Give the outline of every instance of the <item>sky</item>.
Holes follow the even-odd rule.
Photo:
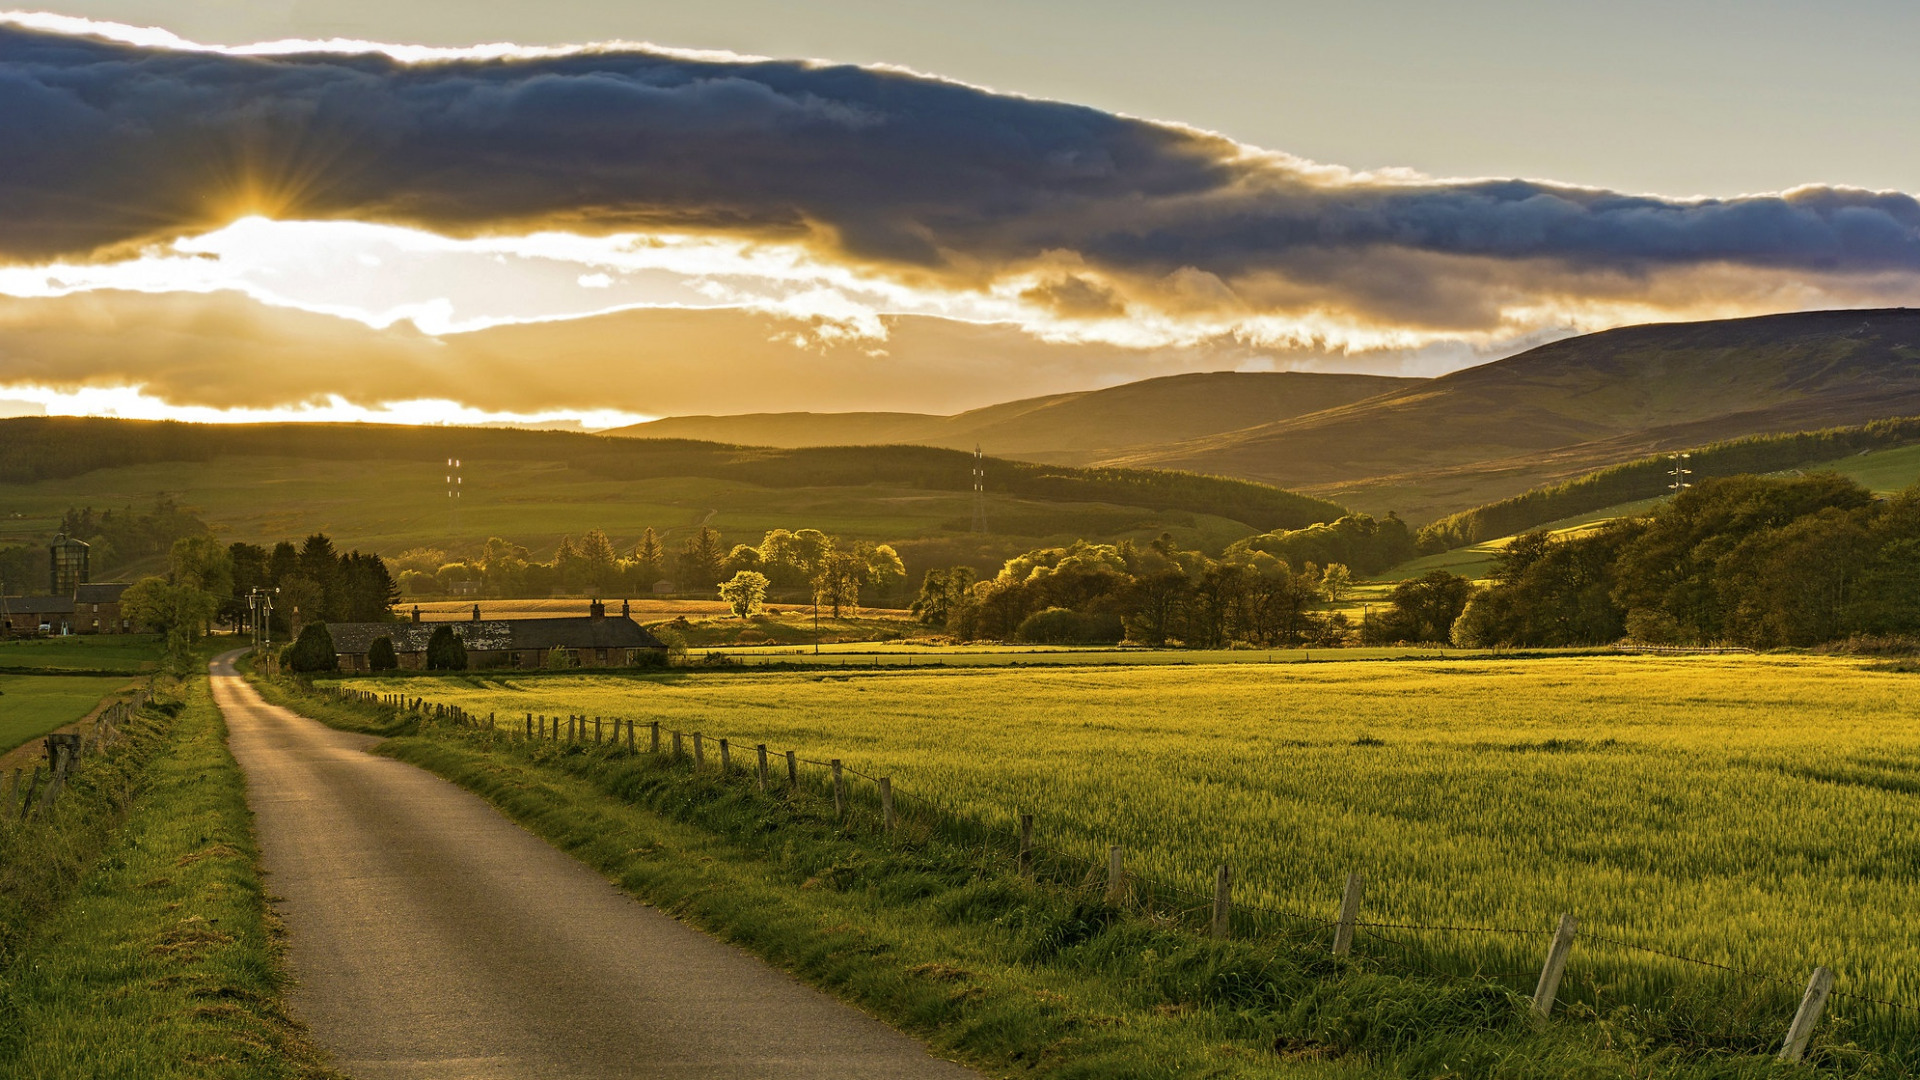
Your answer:
[[[1920,5],[1889,3],[1251,3],[782,3],[736,0],[674,6],[627,2],[95,0],[0,22],[0,141],[31,149],[0,163],[0,395],[18,408],[230,419],[288,415],[453,420],[574,415],[598,423],[663,413],[890,408],[940,412],[1156,374],[1221,367],[1437,374],[1567,334],[1631,322],[1914,303],[1920,281],[1920,142],[1904,136],[1920,118]],[[552,356],[473,358],[505,334],[536,355],[566,343],[617,363],[637,327],[649,327],[614,392],[541,393],[535,412],[500,406]],[[315,315],[360,356],[420,355],[419,396],[371,377],[328,387],[286,372],[316,335]],[[466,49],[497,42],[595,49]],[[374,51],[346,40],[444,48]],[[328,44],[209,50],[291,39]]]

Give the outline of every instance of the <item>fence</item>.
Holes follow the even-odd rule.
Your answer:
[[[0,796],[0,815],[21,822],[49,816],[70,777],[87,757],[116,745],[123,739],[122,727],[133,714],[151,701],[151,690],[141,689],[132,698],[118,700],[104,707],[95,715],[91,728],[84,733],[53,733],[44,737],[47,761],[36,764],[30,774],[18,767],[5,779],[6,789]]]
[[[425,722],[505,736],[516,745],[590,746],[611,753],[661,755],[690,763],[693,770],[756,783],[761,792],[830,797],[835,820],[897,834],[910,827],[977,849],[990,858],[1010,859],[1021,874],[1166,923],[1220,938],[1278,938],[1336,957],[1353,957],[1358,940],[1374,960],[1440,979],[1504,985],[1531,998],[1535,1022],[1544,1023],[1561,1003],[1582,997],[1598,1007],[1602,989],[1590,979],[1582,988],[1575,948],[1582,943],[1660,959],[1732,981],[1749,989],[1741,1011],[1771,1015],[1786,1026],[1775,1053],[1782,1062],[1800,1062],[1831,998],[1892,1012],[1909,1025],[1920,1007],[1836,988],[1834,971],[1818,965],[1804,982],[1582,930],[1574,913],[1561,913],[1551,927],[1505,927],[1372,921],[1363,917],[1368,884],[1360,871],[1349,873],[1333,919],[1235,900],[1233,867],[1223,862],[1214,869],[1211,889],[1189,889],[1128,870],[1126,847],[1114,844],[1098,859],[1035,844],[1033,814],[1020,813],[1015,836],[945,804],[896,788],[891,778],[858,771],[839,758],[817,759],[755,743],[747,748],[728,738],[663,728],[660,723],[582,715],[553,717],[527,712],[518,724],[427,699],[337,687],[331,692],[343,700],[409,712]],[[1439,947],[1414,935],[1460,935],[1482,943],[1493,938],[1517,943],[1504,949]],[[1517,967],[1518,943],[1532,943],[1538,966]]]

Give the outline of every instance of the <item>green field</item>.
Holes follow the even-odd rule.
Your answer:
[[[0,485],[0,498],[16,513],[0,523],[0,543],[42,542],[70,506],[148,509],[159,494],[169,494],[231,538],[263,543],[325,531],[341,545],[391,556],[418,546],[458,551],[498,535],[549,557],[560,537],[602,528],[625,550],[645,528],[656,528],[670,543],[708,524],[731,542],[757,543],[772,528],[814,528],[834,534],[900,545],[908,560],[961,561],[980,550],[1005,558],[1047,540],[1151,538],[1169,530],[1184,544],[1215,550],[1256,530],[1216,515],[1088,502],[1048,501],[996,493],[987,495],[988,535],[971,535],[971,494],[883,484],[848,486],[771,486],[714,478],[614,479],[554,462],[466,459],[458,519],[448,509],[445,468],[435,463],[237,457],[99,469],[79,476]]]
[[[410,679],[406,692],[486,712],[626,716],[847,763],[1010,830],[1017,811],[1034,812],[1044,842],[1086,857],[1123,843],[1136,870],[1201,891],[1220,860],[1235,864],[1244,902],[1328,918],[1349,869],[1369,875],[1366,916],[1376,921],[1547,930],[1559,911],[1575,911],[1588,933],[1769,972],[1794,985],[1817,963],[1836,969],[1841,990],[1920,1004],[1920,898],[1908,838],[1920,830],[1920,734],[1911,722],[1912,676],[1837,657],[1607,657],[1525,660],[1347,661],[1281,666],[988,668],[952,671],[735,673],[711,676]],[[1714,971],[1588,939],[1581,944],[1569,994],[1587,1001],[1633,1001],[1719,977]],[[1538,965],[1534,938],[1436,934],[1428,944],[1494,973],[1528,973]],[[1833,1012],[1879,1042],[1897,1039],[1887,1015],[1843,997]]]
[[[77,676],[0,675],[0,755],[47,733],[84,718],[105,697],[129,683],[126,677]]]
[[[163,643],[157,635],[76,635],[67,637],[19,638],[0,641],[0,670],[31,669],[49,671],[136,673],[152,671],[158,667]]]

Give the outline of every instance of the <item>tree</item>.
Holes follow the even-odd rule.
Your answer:
[[[398,666],[398,658],[390,637],[383,635],[374,639],[369,645],[368,662],[370,670],[377,672],[395,670]]]
[[[288,665],[295,673],[308,673],[338,670],[338,660],[330,633],[324,622],[313,622],[304,627],[288,655]]]
[[[734,615],[744,620],[760,611],[764,600],[769,582],[766,576],[756,571],[744,570],[737,572],[731,579],[719,586],[720,597],[728,603]]]
[[[576,550],[582,563],[582,571],[585,582],[596,594],[612,590],[617,584],[619,558],[611,542],[602,530],[592,529],[582,536],[576,546]]]
[[[666,571],[666,548],[661,548],[659,535],[650,528],[640,528],[639,533],[639,543],[634,550],[634,558],[642,583],[650,588]]]
[[[714,588],[719,583],[726,554],[719,532],[704,526],[696,534],[685,541],[679,556],[680,588],[685,591],[696,591]]]
[[[452,671],[465,670],[467,666],[467,649],[450,624],[441,624],[431,633],[426,652],[426,665],[429,670],[445,670]]]
[[[1437,569],[1418,579],[1398,585],[1389,595],[1391,610],[1371,614],[1362,626],[1363,640],[1373,644],[1400,642],[1446,642],[1451,640],[1454,625],[1461,617],[1474,590],[1473,583],[1466,578]]]

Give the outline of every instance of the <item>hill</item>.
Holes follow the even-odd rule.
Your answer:
[[[1252,482],[1158,471],[1075,468],[989,458],[986,469],[988,533],[972,533],[972,454],[924,447],[769,449],[679,440],[638,440],[553,431],[323,424],[215,425],[72,418],[0,419],[0,497],[15,515],[0,522],[0,540],[37,541],[50,534],[67,506],[142,507],[165,493],[198,510],[230,538],[264,542],[324,529],[347,545],[391,553],[420,545],[456,550],[497,535],[548,552],[561,536],[600,527],[624,545],[649,526],[674,538],[710,524],[731,542],[756,541],[770,528],[811,528],[897,544],[915,574],[927,566],[957,562],[988,566],[1042,542],[1078,538],[1147,540],[1167,530],[1186,543],[1215,548],[1250,533],[1334,519],[1343,508]],[[446,460],[460,458],[464,482],[457,509],[447,495]]]
[[[1445,513],[1651,453],[1760,434],[1805,431],[1920,413],[1920,310],[1816,312],[1707,322],[1637,326],[1566,339],[1502,360],[1353,403],[1223,434],[1111,455],[1101,464],[1185,469],[1251,478],[1304,490],[1371,511],[1394,507],[1413,519]]]
[[[1427,380],[1364,375],[1293,372],[1211,372],[1164,376],[1097,390],[1024,399],[945,416],[909,413],[785,413],[672,417],[615,430],[609,434],[651,438],[685,438],[786,447],[895,442],[964,449],[982,446],[995,453],[1046,462],[1081,465],[1142,446],[1200,438],[1320,412],[1419,384]]]

